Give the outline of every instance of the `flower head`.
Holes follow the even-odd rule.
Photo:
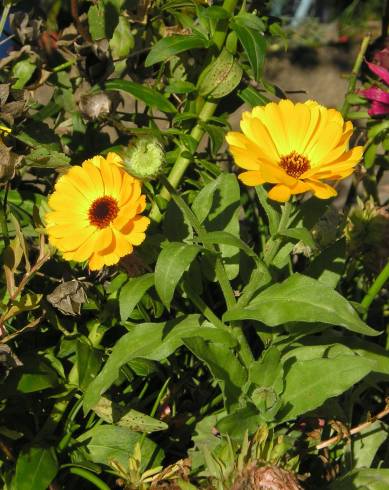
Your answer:
[[[335,189],[322,180],[341,180],[350,175],[362,157],[363,147],[359,146],[349,150],[348,143],[353,130],[352,122],[345,122],[338,110],[326,108],[313,101],[296,104],[289,100],[282,100],[278,103],[271,102],[264,106],[255,107],[252,111],[243,113],[241,123],[242,132],[229,132],[226,138],[236,164],[246,170],[238,176],[245,185],[254,186],[266,183],[275,184],[269,192],[269,198],[285,203],[292,195],[312,191],[318,198],[326,199],[336,195]]]
[[[109,153],[106,158],[97,155],[80,166],[74,166],[64,175],[59,178],[55,186],[55,192],[49,197],[49,205],[52,211],[46,214],[46,227],[50,242],[61,251],[66,260],[88,261],[91,271],[100,269],[105,265],[115,265],[122,257],[133,252],[133,248],[145,240],[145,231],[149,224],[149,219],[140,214],[146,208],[145,196],[141,194],[141,182],[125,172],[120,157],[114,153]]]
[[[144,137],[139,139],[123,152],[123,164],[127,171],[132,175],[143,180],[152,178],[156,176],[162,168],[165,158],[162,146],[156,138],[152,137]]]

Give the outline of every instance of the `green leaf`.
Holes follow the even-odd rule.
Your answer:
[[[176,288],[179,281],[184,273],[200,251],[200,247],[183,243],[172,242],[168,242],[162,249],[157,261],[155,268],[155,288],[164,305],[169,309]]]
[[[204,362],[212,373],[213,378],[217,380],[221,386],[221,390],[224,397],[227,410],[229,411],[238,405],[242,391],[242,387],[246,381],[247,377],[247,373],[245,369],[227,346],[210,342],[208,343],[198,336],[194,338],[188,338],[184,340],[185,345],[191,350],[193,354]]]
[[[194,201],[192,207],[193,211],[208,232],[225,231],[239,238],[240,227],[239,222],[240,198],[240,189],[235,175],[228,173],[223,173],[207,185],[199,192]],[[233,245],[221,244],[220,250],[225,263],[225,269],[230,280],[236,277],[239,271],[239,248]]]
[[[89,31],[93,40],[94,41],[102,39],[106,37],[105,26],[105,7],[103,1],[99,0],[96,4],[91,6],[88,11],[88,19]]]
[[[149,273],[138,277],[130,278],[126,284],[121,288],[119,296],[119,300],[120,316],[122,321],[126,321],[133,311],[136,306],[142,298],[148,289],[150,289],[154,284],[154,273]]]
[[[106,82],[105,87],[106,90],[121,90],[129,93],[139,100],[143,102],[148,106],[158,109],[163,112],[170,113],[176,112],[176,107],[157,91],[149,87],[133,82],[126,80],[114,79]]]
[[[343,274],[345,269],[346,245],[346,239],[340,239],[333,244],[326,248],[309,264],[308,268],[304,271],[306,275],[308,275],[317,279],[330,287],[335,288],[337,285]]]
[[[58,461],[53,447],[39,447],[33,446],[23,450],[22,451],[17,459],[15,476],[12,483],[15,490],[46,490],[56,475],[58,470]]]
[[[12,86],[13,89],[23,89],[32,76],[36,68],[36,63],[32,63],[28,58],[23,60],[19,61],[13,66],[12,71],[13,78],[16,78],[16,82]]]
[[[255,406],[251,404],[246,407],[237,410],[233,413],[223,418],[217,423],[216,427],[221,434],[225,434],[232,439],[237,439],[241,440],[246,431],[251,434],[255,432],[262,420],[260,415]]]
[[[269,230],[271,235],[274,236],[277,232],[281,216],[280,207],[276,207],[276,205],[268,199],[267,193],[263,186],[256,186],[255,188],[258,199],[265,212],[268,219],[269,225]]]
[[[232,54],[225,49],[223,49],[218,58],[210,63],[201,74],[199,78],[197,87],[200,95],[215,98],[220,98],[225,96],[232,92],[240,82],[243,72],[241,68],[235,60]]]
[[[352,451],[354,467],[357,468],[363,468],[361,467],[369,468],[373,462],[376,454],[380,447],[388,438],[387,427],[382,422],[377,420],[363,430],[357,435],[352,437],[352,442],[353,446]]]
[[[115,29],[109,43],[111,49],[112,57],[114,61],[119,59],[126,58],[135,46],[135,41],[131,31],[129,20],[125,16],[120,16],[118,24]]]
[[[245,13],[234,17],[232,24],[232,28],[236,33],[246,53],[253,71],[255,81],[260,81],[262,74],[265,57],[266,47],[266,42],[262,32],[263,30],[263,25],[260,20],[256,16],[255,14],[249,14]]]
[[[113,402],[105,397],[101,397],[98,403],[91,409],[102,419],[108,423],[129,428],[134,431],[147,432],[148,433],[167,429],[168,425],[164,422],[156,419],[131,408],[127,408]]]
[[[241,99],[252,107],[265,105],[271,101],[270,99],[254,88],[250,86],[238,92],[238,95]]]
[[[188,50],[199,48],[207,48],[209,45],[209,40],[199,33],[195,33],[188,35],[175,35],[161,39],[151,49],[145,61],[145,66],[149,67],[157,63],[166,61],[171,57]]]
[[[170,321],[159,323],[144,323],[133,327],[129,333],[120,338],[113,348],[110,357],[100,373],[88,387],[84,397],[84,408],[85,412],[98,403],[100,397],[114,382],[118,378],[120,368],[133,359],[141,357],[157,361],[165,359],[183,344],[183,338],[199,336],[205,339],[210,339],[232,347],[236,345],[236,340],[229,331],[211,326],[201,326],[199,315],[191,315]]]
[[[50,149],[43,147],[37,147],[30,152],[30,154],[25,157],[25,161],[26,165],[33,167],[37,167],[54,168],[61,166],[65,166],[69,165],[71,159],[63,153]]]
[[[101,355],[98,351],[94,349],[87,339],[83,338],[77,339],[77,364],[78,380],[78,384],[81,390],[85,390],[98,373],[102,362]]]
[[[114,426],[110,425],[99,425],[84,433],[77,439],[79,443],[84,443],[88,451],[88,456],[91,462],[108,465],[113,461],[118,463],[126,469],[128,466],[128,458],[133,455],[136,443],[139,442],[142,435],[134,432],[125,427]],[[157,447],[155,443],[146,437],[142,443],[142,453],[141,468],[144,470],[149,463]]]
[[[285,379],[285,389],[282,395],[283,405],[278,414],[279,422],[292,419],[320,406],[329,398],[337,396],[343,393],[356,383],[362,379],[374,369],[375,364],[374,362],[356,355],[339,355],[339,357],[323,359],[314,359],[302,361],[297,361],[291,364],[287,372]]]
[[[257,296],[244,308],[238,308],[231,310],[224,315],[223,320],[227,321],[249,319],[259,321],[269,326],[277,326],[290,322],[323,323],[340,326],[352,331],[366,335],[379,335],[379,333],[367,325],[359,317],[348,301],[331,288],[320,282],[307,276],[296,273],[281,283],[272,285]]]
[[[387,490],[389,487],[389,469],[384,469],[363,468],[354,470],[342,477],[337,479],[328,486],[328,490]]]
[[[302,227],[300,228],[290,228],[280,233],[280,235],[296,239],[296,240],[301,241],[312,249],[316,249],[316,244],[313,239],[311,233],[306,228]]]
[[[244,242],[238,237],[226,231],[215,231],[211,232],[208,232],[199,238],[197,240],[204,244],[215,244],[222,245],[220,244],[228,245],[239,248],[255,261],[255,263],[258,265],[262,263],[256,253]],[[263,263],[264,269],[266,267]]]

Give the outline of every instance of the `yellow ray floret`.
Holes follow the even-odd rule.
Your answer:
[[[252,111],[242,113],[241,132],[228,132],[226,139],[237,166],[245,170],[239,175],[239,179],[248,186],[254,186],[266,183],[274,184],[268,194],[271,199],[282,202],[289,200],[291,195],[309,192],[322,199],[326,199],[336,195],[336,190],[322,180],[340,180],[349,176],[362,157],[363,147],[359,146],[349,149],[349,140],[353,130],[353,123],[344,121],[342,116],[336,109],[328,109],[313,101],[302,103],[294,103],[289,100],[282,100],[278,103],[272,102],[264,106],[254,107]]]
[[[100,269],[105,265],[115,265],[122,257],[133,252],[133,247],[142,243],[145,238],[145,232],[150,222],[148,218],[141,215],[146,205],[145,196],[141,194],[141,184],[139,180],[127,174],[122,167],[120,157],[114,153],[109,153],[106,158],[97,155],[80,166],[74,166],[64,175],[59,178],[55,186],[55,192],[49,197],[49,205],[52,210],[46,214],[46,227],[50,242],[61,251],[65,259],[82,262],[87,260],[92,271]]]

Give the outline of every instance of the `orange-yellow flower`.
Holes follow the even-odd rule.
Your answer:
[[[341,180],[350,175],[362,157],[364,147],[358,146],[349,150],[348,143],[353,130],[352,122],[344,122],[342,115],[336,109],[328,109],[313,101],[296,104],[289,100],[282,100],[278,103],[271,103],[253,108],[252,112],[244,112],[241,121],[241,132],[229,132],[226,137],[236,164],[247,171],[239,175],[240,181],[249,186],[256,186],[266,183],[275,184],[268,193],[270,199],[285,203],[292,195],[312,191],[317,198],[326,199],[336,195],[336,190],[322,180]]]
[[[55,186],[55,192],[49,197],[49,205],[52,211],[46,214],[46,227],[50,242],[61,251],[65,259],[82,262],[87,260],[91,270],[99,270],[105,265],[115,265],[122,257],[133,252],[133,247],[143,243],[150,220],[140,214],[146,207],[145,195],[141,195],[141,182],[126,173],[121,166],[122,160],[116,153],[109,153],[106,158],[97,155],[80,166],[74,166],[64,175],[59,178]]]

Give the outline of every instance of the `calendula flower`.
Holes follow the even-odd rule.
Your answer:
[[[52,211],[46,214],[47,232],[51,243],[61,251],[65,259],[82,262],[87,260],[92,271],[100,269],[105,265],[115,265],[122,257],[133,252],[133,248],[145,240],[145,231],[149,224],[149,219],[141,215],[146,205],[145,196],[141,194],[141,184],[139,180],[127,174],[123,168],[121,159],[116,153],[109,153],[106,158],[97,155],[80,166],[74,166],[64,175],[59,178],[55,186],[55,192],[49,197],[49,205]]]
[[[255,107],[252,111],[243,113],[241,123],[241,132],[229,132],[226,137],[236,164],[247,171],[239,174],[239,179],[248,186],[256,186],[266,183],[275,184],[268,193],[269,198],[281,202],[288,201],[291,195],[312,191],[317,198],[326,199],[336,195],[336,190],[322,180],[341,180],[350,175],[362,157],[363,147],[359,146],[349,150],[348,143],[353,130],[352,122],[344,122],[342,115],[336,109],[328,109],[313,101],[296,104],[289,100],[282,100],[278,103],[271,102],[264,106]]]

